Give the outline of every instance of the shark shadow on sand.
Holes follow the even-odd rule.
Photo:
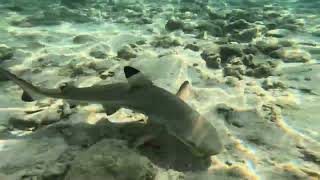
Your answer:
[[[83,150],[85,150],[91,146],[104,139],[116,139],[128,141],[128,146],[134,151],[138,152],[142,155],[148,157],[155,165],[165,169],[173,169],[179,171],[199,171],[206,170],[210,165],[210,156],[202,157],[197,156],[184,144],[176,138],[166,132],[164,128],[157,125],[149,125],[141,122],[125,123],[112,123],[106,120],[100,120],[97,124],[93,125],[85,123],[70,124],[61,122],[49,125],[49,126],[41,128],[29,135],[23,136],[18,136],[7,133],[0,135],[0,139],[22,140],[52,138],[62,137],[68,145],[79,147]],[[153,132],[157,132],[157,136],[151,140],[144,143],[137,147],[134,147],[138,138],[146,136]]]

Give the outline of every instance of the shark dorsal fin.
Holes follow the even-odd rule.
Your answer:
[[[125,66],[124,69],[125,77],[127,78],[128,82],[131,87],[142,87],[147,86],[152,84],[152,81],[151,81],[142,73],[138,70],[130,66]]]
[[[181,85],[176,95],[183,100],[185,100],[190,96],[191,92],[190,85],[189,81],[184,81]]]

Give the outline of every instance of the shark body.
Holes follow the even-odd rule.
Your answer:
[[[154,85],[151,81],[146,78],[141,72],[134,68],[127,66],[123,68],[128,82],[126,83],[118,83],[106,85],[95,86],[80,88],[68,85],[55,89],[48,89],[35,86],[5,70],[0,67],[0,73],[20,86],[24,91],[22,98],[25,101],[30,101],[45,96],[55,98],[60,98],[77,102],[98,103],[103,105],[107,114],[112,114],[122,107],[128,108],[143,113],[148,116],[148,123],[154,123],[163,125],[169,133],[194,150],[201,155],[215,155],[222,151],[223,146],[216,130],[210,123],[195,110],[188,105],[183,99],[187,92],[189,85],[187,81],[183,83],[176,96],[164,89]]]

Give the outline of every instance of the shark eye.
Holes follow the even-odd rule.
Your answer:
[[[63,82],[63,83],[59,85],[59,88],[62,92],[68,85],[68,83],[67,82]]]
[[[67,89],[65,88],[74,87],[74,82],[64,82],[60,84],[59,87],[60,91],[63,91]]]

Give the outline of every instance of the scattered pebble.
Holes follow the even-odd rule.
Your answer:
[[[132,47],[127,45],[127,46],[122,47],[118,52],[117,55],[118,57],[123,59],[128,60],[132,58],[136,58],[137,57],[137,53]]]

